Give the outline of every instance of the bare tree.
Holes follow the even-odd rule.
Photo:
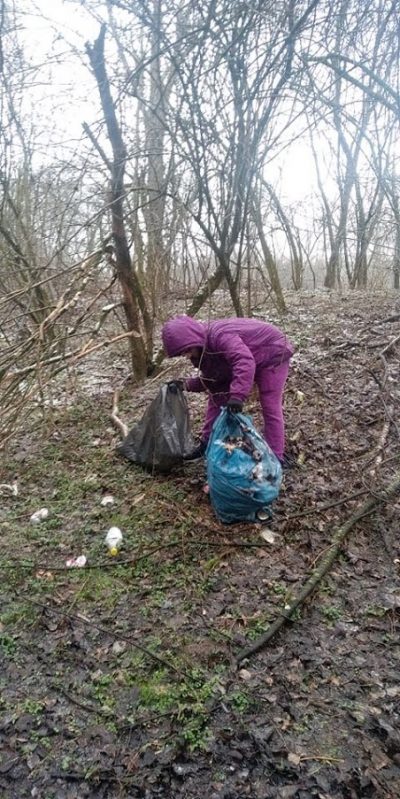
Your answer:
[[[383,189],[387,197],[392,214],[394,223],[393,250],[392,268],[393,280],[393,288],[397,290],[400,289],[400,182],[398,177],[393,170],[388,167],[385,174],[382,175],[382,181]],[[392,220],[390,220],[390,228],[393,230]]]
[[[320,137],[322,130],[331,152],[331,163],[337,186],[337,197],[327,196],[319,155],[311,134],[311,145],[314,156],[330,251],[327,257],[325,285],[332,289],[340,283],[340,270],[343,265],[350,287],[362,287],[366,285],[369,260],[368,254],[382,209],[383,196],[372,166],[384,151],[382,130],[386,123],[376,114],[377,84],[383,101],[392,95],[389,82],[395,80],[394,59],[396,6],[392,3],[388,6],[380,0],[373,0],[366,9],[354,0],[336,5],[334,15],[327,16],[316,45],[306,56],[305,63],[316,68],[309,71],[310,79],[309,94],[314,97],[314,104],[309,106],[308,113],[313,109],[314,119],[313,127]],[[329,131],[330,123],[336,139]],[[392,100],[383,107],[393,106]]]
[[[133,372],[138,381],[142,381],[146,376],[151,360],[152,353],[146,353],[145,341],[141,332],[141,314],[145,325],[151,327],[151,322],[138,278],[132,266],[126,230],[124,211],[124,201],[125,193],[124,178],[127,156],[127,150],[116,115],[105,64],[104,47],[106,27],[104,24],[97,39],[93,45],[87,44],[86,48],[99,91],[100,98],[113,155],[112,162],[105,158],[111,174],[110,189],[110,203],[112,226],[112,238],[115,255],[115,264],[122,291],[128,331],[131,335],[130,342]]]
[[[265,136],[282,98],[284,87],[291,83],[295,45],[303,30],[313,17],[318,0],[302,5],[289,2],[278,8],[272,3],[257,3],[250,6],[220,0],[201,5],[190,3],[176,14],[175,39],[168,28],[163,28],[159,35],[160,44],[173,67],[175,75],[175,99],[163,116],[170,138],[187,171],[182,182],[187,188],[187,197],[176,196],[176,201],[184,203],[215,254],[218,268],[196,295],[189,311],[195,313],[209,295],[224,279],[227,283],[236,313],[243,314],[238,289],[243,239],[253,186],[265,156]],[[152,30],[154,15],[150,18],[143,13],[142,20]]]

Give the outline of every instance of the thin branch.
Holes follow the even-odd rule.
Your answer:
[[[384,356],[386,352],[387,352],[392,349],[393,346],[399,341],[400,341],[400,333],[399,335],[395,337],[392,341],[388,343],[385,347],[379,354],[380,357]]]
[[[48,603],[42,603],[35,600],[30,597],[25,597],[29,603],[57,616],[88,625],[99,632],[125,642],[134,648],[142,652],[151,659],[159,663],[165,668],[178,674],[182,677],[187,678],[187,676],[182,670],[178,669],[169,662],[155,654],[150,650],[135,642],[130,638],[113,629],[107,629],[80,615],[69,614],[53,607],[49,607]]]
[[[85,121],[82,126],[84,131],[87,135],[98,153],[110,172],[112,172],[112,167],[113,169],[112,163],[109,159],[101,146],[95,137],[88,124]]]
[[[284,522],[323,512],[326,510],[342,505],[354,499],[367,494],[370,493],[368,489],[362,489],[352,494],[326,504],[309,509],[298,513],[290,514],[289,516],[277,517],[279,521],[284,521]]]
[[[95,351],[115,343],[127,337],[137,337],[141,335],[135,331],[128,331],[111,338],[113,339],[108,339],[92,347],[87,348],[87,345],[74,351],[65,353],[61,355],[52,357],[38,364],[36,363],[10,373],[10,377],[20,377],[34,371],[39,367],[49,366],[60,361],[74,359],[73,363],[78,360]]]
[[[120,393],[119,389],[115,389],[113,397],[113,403],[112,407],[111,420],[120,433],[123,439],[128,435],[128,428],[126,424],[119,418],[118,413],[119,413],[118,404]]]

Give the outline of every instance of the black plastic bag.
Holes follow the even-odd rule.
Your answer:
[[[171,391],[165,384],[150,405],[141,419],[133,428],[118,448],[118,452],[135,463],[140,464],[151,471],[168,472],[175,466],[181,463],[186,455],[193,450],[194,444],[190,430],[189,410],[187,402],[182,390]]]

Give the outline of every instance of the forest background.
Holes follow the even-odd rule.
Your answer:
[[[129,350],[130,366],[136,382],[153,373],[161,358],[158,348],[158,327],[172,309],[167,302],[175,296],[188,314],[211,314],[214,291],[226,290],[232,314],[252,314],[267,306],[285,314],[285,292],[324,287],[331,290],[399,288],[400,253],[399,156],[399,10],[396,2],[332,2],[326,0],[243,3],[219,0],[182,3],[69,0],[51,5],[1,0],[0,253],[0,304],[2,432],[7,439],[22,409],[58,375],[113,341],[114,352]]]

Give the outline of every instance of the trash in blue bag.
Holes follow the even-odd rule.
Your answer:
[[[151,471],[168,473],[176,466],[182,463],[185,456],[193,450],[194,444],[190,428],[189,410],[187,401],[181,389],[171,390],[167,384],[162,386],[141,419],[128,434],[122,443],[118,446],[117,451],[125,457]]]
[[[233,414],[224,408],[215,421],[206,451],[208,484],[211,503],[219,520],[225,523],[241,521],[255,521],[267,518],[270,514],[269,505],[278,496],[282,480],[282,469],[279,461],[261,435],[255,428],[250,417],[241,413]]]

